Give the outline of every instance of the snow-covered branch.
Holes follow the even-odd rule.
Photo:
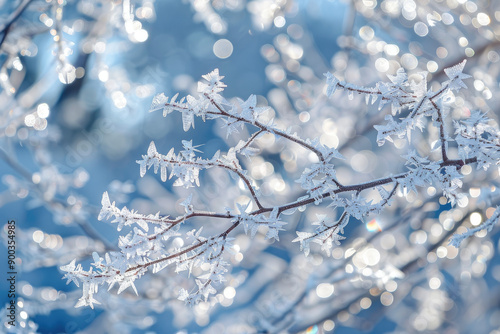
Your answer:
[[[95,254],[92,266],[87,272],[73,262],[62,268],[68,281],[83,284],[84,294],[77,306],[87,305],[92,307],[97,302],[93,297],[99,285],[120,283],[119,293],[130,286],[150,269],[155,273],[170,265],[175,265],[175,271],[204,272],[195,279],[196,287],[190,291],[182,289],[178,298],[192,305],[204,300],[217,291],[213,285],[224,281],[224,273],[229,270],[229,262],[224,260],[226,252],[233,247],[229,234],[241,225],[252,238],[260,231],[265,231],[265,238],[279,241],[279,234],[287,223],[282,220],[282,213],[290,214],[309,205],[324,206],[332,214],[317,216],[315,232],[297,232],[301,250],[307,255],[311,250],[311,243],[317,243],[327,255],[331,255],[333,247],[346,237],[341,235],[351,218],[364,222],[368,216],[377,216],[397,198],[398,189],[403,196],[418,192],[419,188],[433,186],[441,190],[452,205],[461,204],[468,194],[460,192],[464,181],[460,170],[465,165],[477,163],[478,167],[487,168],[492,164],[499,165],[500,158],[498,129],[490,125],[487,116],[474,111],[469,118],[454,123],[456,136],[450,137],[446,130],[449,107],[445,98],[449,93],[466,87],[463,81],[470,77],[462,73],[465,65],[464,61],[444,71],[449,79],[437,91],[427,90],[426,73],[418,73],[420,82],[410,81],[404,70],[398,69],[396,76],[389,76],[390,83],[379,82],[374,88],[361,87],[338,80],[327,72],[327,95],[331,96],[339,88],[348,91],[349,97],[354,93],[365,94],[367,102],[380,100],[379,109],[390,103],[393,115],[386,115],[387,124],[375,126],[378,144],[383,145],[386,140],[393,141],[393,137],[406,138],[409,147],[400,162],[400,172],[363,182],[346,184],[337,175],[336,165],[343,163],[344,157],[335,149],[322,144],[319,139],[302,139],[290,130],[281,130],[270,120],[265,121],[262,116],[267,107],[258,106],[254,94],[245,101],[229,102],[220,94],[226,86],[217,69],[202,77],[206,80],[198,83],[199,97],[188,96],[179,100],[177,94],[170,98],[161,93],[154,98],[150,111],[163,110],[164,117],[175,110],[182,114],[183,129],[187,131],[195,125],[194,116],[207,120],[221,119],[228,135],[239,132],[246,124],[259,129],[223,154],[219,150],[209,159],[196,155],[203,153],[189,141],[183,141],[183,150],[176,154],[173,148],[165,155],[158,153],[155,145],[152,141],[146,154],[138,162],[142,177],[150,167],[160,175],[163,182],[175,177],[173,185],[188,188],[200,185],[200,171],[212,168],[222,168],[238,176],[257,207],[251,212],[250,201],[245,205],[237,204],[235,209],[225,208],[224,214],[195,210],[191,195],[181,203],[186,213],[174,219],[156,214],[143,215],[126,208],[119,209],[110,200],[107,193],[103,194],[100,219],[113,218],[112,223],[118,223],[118,231],[125,227],[132,229],[119,243],[120,251],[105,254],[104,259]],[[256,182],[240,165],[237,154],[250,158],[260,150],[251,146],[264,133],[273,134],[301,146],[319,159],[307,165],[297,180],[305,192],[295,200],[269,207],[263,206]],[[427,156],[421,156],[411,144],[411,133],[417,128],[424,131],[428,122],[438,128],[442,159],[434,160]],[[195,217],[227,220],[231,225],[210,236],[202,236],[203,226],[185,234],[181,225]],[[453,238],[451,243],[456,246],[465,238],[482,229],[490,230],[498,222],[498,209],[485,224]],[[448,142],[457,142],[460,159],[451,159],[448,150]],[[406,109],[406,116],[398,120],[392,118],[397,114],[403,115]]]

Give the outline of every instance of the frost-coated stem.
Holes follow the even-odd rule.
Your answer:
[[[442,158],[444,162],[448,161],[448,159],[446,147],[446,135],[444,125],[444,121],[442,113],[441,108],[440,109],[434,100],[434,99],[438,97],[442,94],[448,89],[448,85],[445,85],[429,99],[436,110],[438,117],[437,116],[437,121],[439,124],[439,133],[441,144],[441,148]]]
[[[170,260],[181,256],[202,246],[210,240],[208,238],[207,240],[201,241],[191,246],[180,251],[163,258],[158,259],[153,261],[147,262],[143,264],[128,268],[125,272],[132,272],[140,269],[144,269],[156,264]],[[234,230],[240,223],[239,220],[231,225],[228,229],[219,234],[219,237],[226,238],[230,232]],[[198,253],[194,258],[199,255]],[[213,215],[209,217],[214,217]]]
[[[181,216],[173,220],[161,219],[160,221],[164,222],[168,222],[170,225],[162,230],[158,231],[158,232],[148,236],[147,238],[150,242],[162,236],[173,228],[177,225],[191,218],[198,217],[220,218],[225,219],[230,219],[236,217],[228,213],[226,214],[222,214],[207,212],[198,211],[193,213]],[[136,244],[131,244],[124,247],[126,248],[131,248],[138,245]],[[148,217],[148,221],[152,221],[152,219]]]
[[[315,153],[318,157],[320,161],[324,161],[325,159],[322,153],[314,147],[303,140],[299,138],[289,135],[281,130],[269,127],[262,123],[256,120],[252,122],[251,121],[239,116],[230,114],[225,111],[222,107],[207,94],[205,92],[205,96],[219,111],[218,115],[222,115],[239,121],[253,125],[259,128],[261,130],[257,133],[263,132],[267,132],[275,134],[294,142]]]
[[[375,187],[395,182],[396,184],[394,188],[391,193],[391,198],[397,188],[397,180],[399,179],[403,179],[408,176],[408,172],[389,177],[382,178],[363,183],[351,185],[343,186],[338,189],[322,194],[323,199],[333,195],[351,191],[356,192],[360,192],[367,189],[375,188]],[[316,200],[313,198],[309,198],[303,200],[283,205],[278,207],[279,213],[295,208],[310,204]],[[450,166],[454,166],[461,167],[464,165],[474,163],[477,161],[475,157],[464,161],[460,160],[449,160],[440,163],[440,167]],[[273,210],[268,208],[267,209],[257,210],[251,213],[253,214],[257,214]]]
[[[217,167],[229,170],[237,174],[245,184],[248,190],[250,191],[252,198],[260,209],[264,208],[263,207],[259,200],[255,191],[250,181],[241,171],[237,166],[232,167],[232,166],[220,163],[213,162],[207,161],[200,162],[196,161],[191,161],[187,160],[181,161],[174,159],[168,159],[161,154],[156,152],[152,157],[162,161],[166,163],[173,164],[185,165],[196,166],[202,168],[206,168],[207,166],[212,167]]]
[[[266,130],[262,129],[258,131],[252,134],[252,135],[241,148],[242,149],[249,147],[252,143],[260,134],[265,133],[265,131]]]

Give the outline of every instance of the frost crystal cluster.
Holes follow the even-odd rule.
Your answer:
[[[472,165],[485,170],[500,163],[500,144],[499,131],[485,114],[479,111],[471,111],[469,117],[451,122],[449,99],[466,86],[464,80],[471,76],[463,73],[465,61],[445,70],[448,79],[435,90],[427,88],[427,73],[416,73],[417,80],[410,80],[402,68],[393,76],[389,76],[390,82],[378,82],[375,87],[362,87],[339,80],[330,73],[326,73],[326,93],[329,98],[337,90],[346,90],[349,95],[360,94],[366,96],[366,103],[378,103],[380,111],[387,105],[392,107],[383,124],[374,125],[377,132],[376,141],[379,146],[402,139],[407,141],[407,152],[399,159],[400,172],[361,183],[345,184],[335,168],[345,159],[336,149],[322,144],[318,138],[302,138],[290,129],[281,129],[275,120],[266,117],[267,107],[258,106],[256,96],[252,95],[245,100],[228,100],[222,96],[225,86],[217,69],[203,76],[204,80],[198,83],[198,96],[188,96],[179,100],[177,95],[170,98],[161,93],[154,98],[150,111],[162,110],[164,116],[176,111],[181,113],[184,132],[194,128],[196,116],[206,120],[219,120],[228,135],[237,134],[244,138],[225,152],[218,151],[210,157],[203,157],[198,144],[191,141],[182,141],[183,149],[177,152],[172,148],[167,154],[159,153],[153,142],[138,162],[141,177],[150,169],[159,174],[163,182],[174,178],[173,185],[187,188],[200,187],[200,177],[205,169],[224,169],[234,177],[251,200],[246,204],[216,212],[197,210],[191,194],[181,202],[185,212],[175,218],[158,214],[141,214],[125,207],[119,209],[104,192],[99,220],[109,220],[117,225],[117,229],[129,231],[119,239],[119,251],[112,251],[100,256],[95,252],[90,269],[86,270],[74,261],[60,269],[66,272],[65,278],[83,287],[83,295],[75,307],[90,306],[99,303],[93,296],[101,285],[119,285],[118,294],[130,286],[137,293],[134,282],[150,271],[154,274],[167,267],[173,267],[176,272],[186,271],[195,276],[191,288],[181,288],[178,298],[189,304],[196,304],[214,294],[229,268],[228,254],[234,250],[231,233],[242,226],[245,232],[253,238],[259,232],[272,241],[279,241],[279,233],[287,228],[283,215],[291,215],[298,209],[315,206],[326,207],[330,214],[321,215],[304,230],[298,231],[295,240],[307,256],[316,243],[327,256],[345,238],[344,231],[350,221],[356,220],[363,223],[379,214],[399,196],[411,196],[425,187],[433,186],[443,194],[453,206],[467,201],[468,194],[462,191],[464,166]],[[314,158],[295,181],[301,185],[302,195],[278,205],[267,205],[271,200],[260,193],[258,184],[242,166],[240,159],[251,159],[260,152],[254,145],[256,140],[263,135],[272,135],[308,151]],[[428,145],[440,154],[438,159],[420,155],[417,143],[412,142],[412,134],[416,131],[435,131],[438,139]],[[500,215],[498,207],[482,225],[452,237],[450,243],[458,248],[464,239],[483,229],[490,231],[498,221]],[[203,226],[186,232],[185,223],[195,217],[200,217],[220,221],[219,233],[205,233]]]

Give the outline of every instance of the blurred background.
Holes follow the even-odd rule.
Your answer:
[[[16,220],[18,315],[16,328],[2,327],[2,331],[18,333],[410,333],[500,333],[500,260],[495,256],[500,249],[498,229],[467,241],[459,251],[448,245],[449,236],[489,219],[498,203],[498,170],[462,170],[467,201],[452,208],[433,186],[410,196],[399,196],[381,215],[364,222],[351,222],[344,235],[348,238],[328,257],[316,250],[306,258],[293,241],[296,229],[307,230],[318,214],[331,213],[326,204],[301,209],[284,217],[287,229],[280,234],[280,242],[270,243],[260,231],[253,240],[242,229],[235,231],[235,249],[229,260],[233,266],[215,297],[190,309],[177,299],[179,288],[192,286],[194,280],[167,269],[157,274],[147,274],[136,283],[139,296],[128,290],[119,295],[102,287],[98,295],[102,304],[95,309],[73,308],[82,291],[72,284],[66,286],[59,268],[74,259],[88,268],[94,250],[101,254],[116,249],[120,234],[111,223],[97,221],[103,192],[108,191],[112,202],[146,213],[176,216],[184,212],[179,203],[192,193],[196,208],[219,212],[251,200],[245,188],[224,171],[212,169],[202,173],[200,188],[181,189],[151,173],[140,179],[137,163],[153,139],[160,154],[181,149],[181,140],[192,140],[208,159],[218,150],[225,151],[256,131],[250,125],[239,135],[227,136],[218,121],[195,120],[195,130],[183,132],[181,114],[148,113],[154,95],[196,95],[197,81],[217,67],[227,85],[224,95],[228,100],[256,95],[258,106],[270,106],[265,115],[280,127],[338,149],[347,159],[336,166],[338,177],[347,185],[405,171],[401,157],[410,148],[404,139],[378,148],[373,125],[382,123],[387,111],[365,103],[364,97],[337,92],[330,100],[325,95],[325,71],[355,84],[373,86],[402,67],[411,75],[426,70],[429,86],[436,90],[445,78],[443,70],[467,58],[468,90],[452,96],[451,120],[464,119],[472,109],[484,110],[496,122],[498,115],[500,56],[500,3],[493,1],[441,0],[161,0],[0,0],[0,211],[4,254],[8,219]],[[298,146],[264,134],[256,142],[260,155],[239,161],[259,187],[266,205],[290,203],[304,194],[296,180],[314,158]],[[440,159],[430,147],[439,137],[433,128],[413,136],[413,145],[420,155]],[[197,219],[182,227],[183,232],[202,225],[207,232],[221,230],[214,221]],[[8,290],[7,280],[1,278],[1,291]],[[2,306],[9,302],[6,292],[1,294]]]

